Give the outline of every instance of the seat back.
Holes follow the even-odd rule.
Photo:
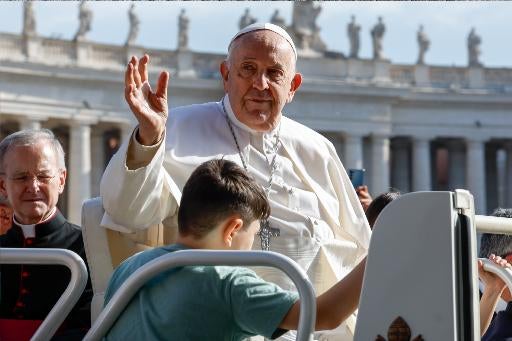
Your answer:
[[[114,268],[127,258],[134,254],[152,247],[158,246],[172,241],[173,235],[171,232],[176,229],[164,229],[162,224],[156,225],[146,229],[131,233],[112,230],[115,228],[128,231],[128,229],[121,227],[110,221],[108,226],[102,225],[102,220],[104,223],[105,214],[100,196],[85,201],[82,207],[82,233],[94,295],[91,304],[91,322],[93,323],[103,308],[104,295]]]
[[[85,201],[82,208],[82,231],[84,244],[90,275],[94,295],[91,304],[91,323],[93,323],[103,308],[103,301],[108,282],[113,271],[113,264],[110,250],[108,245],[107,230],[99,225],[104,213],[101,198],[97,197]]]

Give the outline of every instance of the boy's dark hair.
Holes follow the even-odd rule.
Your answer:
[[[383,209],[392,201],[398,198],[401,194],[397,191],[386,192],[381,194],[374,199],[368,207],[365,213],[369,224],[372,229],[377,218]]]
[[[492,254],[499,256],[504,257],[512,253],[512,235],[484,233],[481,238],[479,257],[488,258]],[[492,216],[499,217],[508,218],[512,218],[512,209],[508,208],[498,208],[493,212]]]
[[[205,162],[197,167],[185,184],[178,213],[179,234],[186,236],[192,236],[198,239],[204,236],[218,225],[223,220],[234,214],[239,215],[243,221],[245,229],[255,220],[268,218],[270,211],[269,203],[263,190],[246,171],[232,161],[216,159]]]

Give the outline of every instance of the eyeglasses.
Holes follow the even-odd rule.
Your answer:
[[[34,179],[40,185],[46,185],[52,182],[53,179],[57,177],[58,174],[53,175],[47,174],[30,175],[26,174],[20,174],[22,175],[17,175],[7,178],[17,184],[24,185],[33,183]]]

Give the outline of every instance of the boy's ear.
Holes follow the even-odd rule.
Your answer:
[[[236,216],[234,216],[227,219],[224,225],[222,238],[226,246],[231,247],[232,245],[233,239],[235,235],[243,226],[243,220]]]

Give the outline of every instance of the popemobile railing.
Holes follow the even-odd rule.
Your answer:
[[[63,265],[70,269],[71,275],[70,282],[61,296],[37,330],[32,337],[30,341],[45,341],[50,340],[79,299],[86,286],[88,277],[87,269],[83,260],[75,253],[71,251],[63,249],[54,249],[50,248],[44,249],[16,248],[1,248],[0,249],[0,264],[20,264],[43,265]]]
[[[483,258],[479,258],[483,263],[483,268],[487,271],[495,274],[503,280],[510,290],[512,293],[512,270],[509,268],[504,268],[498,265],[487,259]]]
[[[266,266],[278,268],[289,276],[297,288],[300,298],[300,311],[299,324],[297,332],[297,341],[308,341],[312,339],[316,318],[316,298],[314,290],[305,272],[295,262],[283,255],[273,252],[251,251],[222,251],[200,250],[181,250],[162,256],[148,263],[134,272],[118,290],[100,314],[83,340],[90,341],[101,340],[113,325],[131,299],[146,282],[158,274],[174,267],[195,265]]]
[[[510,218],[490,216],[475,215],[475,220],[476,232],[480,233],[484,233],[503,234],[512,235],[512,219]]]
[[[487,216],[475,215],[475,221],[476,231],[480,233],[484,233],[503,234],[512,235],[512,219],[510,218]],[[483,263],[484,270],[491,272],[495,274],[503,280],[512,293],[512,270],[509,268],[504,268],[496,264],[489,260],[484,258],[479,258]]]

